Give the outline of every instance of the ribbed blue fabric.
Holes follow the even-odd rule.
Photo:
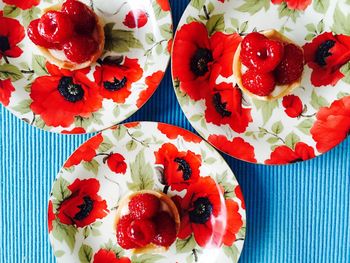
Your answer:
[[[235,173],[242,187],[247,207],[247,238],[240,262],[336,262],[350,262],[350,139],[331,152],[314,160],[285,167],[270,167],[248,164],[226,157],[226,159]],[[23,262],[55,262],[48,239],[46,223],[47,204],[53,180],[67,157],[83,142],[93,135],[75,136],[67,136],[48,133],[29,126],[17,119],[1,106],[0,123],[0,160],[1,213],[0,220],[0,262],[6,263]],[[159,89],[147,105],[128,120],[148,120],[165,122],[191,129],[176,100],[171,81],[169,70]],[[175,23],[178,22],[188,2],[187,0],[173,0],[172,4]]]

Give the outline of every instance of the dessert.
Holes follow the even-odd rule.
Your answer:
[[[233,70],[238,86],[247,94],[255,98],[268,101],[280,98],[288,94],[295,88],[300,86],[302,74],[304,69],[304,59],[303,50],[291,40],[287,38],[276,30],[270,30],[260,33],[254,32],[247,35],[237,49],[234,57]]]
[[[88,6],[77,0],[68,0],[61,5],[56,5],[46,9],[40,19],[33,20],[30,24],[27,31],[28,35],[32,42],[38,46],[41,51],[51,63],[63,68],[71,70],[81,69],[89,66],[97,60],[102,55],[105,40],[103,26],[99,18]]]
[[[119,245],[125,249],[132,249],[134,253],[157,252],[162,252],[167,250],[175,240],[179,229],[180,221],[178,210],[172,200],[166,195],[160,192],[145,190],[130,195],[123,199],[120,203],[117,213],[116,226],[117,240]]]

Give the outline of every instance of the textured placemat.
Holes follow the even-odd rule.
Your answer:
[[[350,262],[350,140],[348,140],[331,152],[314,160],[285,167],[267,167],[248,164],[226,157],[226,159],[235,173],[241,185],[246,201],[248,222],[247,237],[244,250],[240,262]],[[9,263],[16,262],[55,262],[48,240],[46,222],[47,203],[52,183],[59,169],[68,156],[84,141],[93,135],[75,136],[65,136],[43,132],[22,122],[1,107],[0,122],[0,185],[0,204],[1,208],[0,225],[0,262]],[[169,71],[155,95],[146,106],[129,120],[147,120],[168,122],[188,129],[192,129],[178,106],[173,90]],[[188,0],[172,0],[174,20],[176,25],[187,4]]]

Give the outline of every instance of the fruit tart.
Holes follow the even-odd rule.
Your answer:
[[[65,69],[74,70],[85,68],[89,66],[97,60],[101,55],[103,51],[105,38],[104,33],[103,24],[99,18],[90,7],[77,0],[68,0],[61,5],[55,5],[45,9],[43,14],[40,19],[33,20],[30,24],[27,30],[28,35],[31,40],[42,52],[49,62]]]
[[[168,249],[175,240],[180,226],[180,217],[176,206],[173,202],[170,197],[160,192],[149,190],[144,190],[132,194],[121,200],[120,204],[117,211],[116,227],[117,241],[120,246],[125,249],[132,249],[132,253],[144,253],[149,252],[160,253],[168,250]]]
[[[237,49],[234,58],[233,67],[233,71],[237,81],[238,86],[246,93],[252,97],[262,100],[269,101],[283,97],[289,93],[295,88],[300,86],[302,75],[304,68],[304,58],[303,49],[294,43],[294,42],[275,30],[270,30],[259,33],[254,32],[247,35]]]

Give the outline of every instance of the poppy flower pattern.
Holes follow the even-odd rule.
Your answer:
[[[342,35],[335,35],[330,32],[326,32],[313,39],[311,43],[305,44],[303,48],[307,65],[312,69],[311,81],[313,85],[317,87],[321,86],[332,85],[336,85],[340,79],[344,77],[343,73],[340,70],[343,65],[350,61],[350,36]]]
[[[271,154],[270,159],[265,162],[265,164],[290,164],[298,162],[305,161],[311,159],[315,157],[315,153],[313,148],[305,143],[301,142],[297,143],[294,150],[287,146],[280,146],[275,149]]]
[[[71,71],[58,69],[55,65],[47,64],[47,69],[51,76],[44,76],[36,78],[32,84],[30,96],[32,100],[30,107],[34,113],[40,115],[47,125],[55,127],[59,126],[64,127],[69,127],[74,121],[76,117],[83,117],[87,118],[102,107],[102,98],[98,91],[98,86],[93,82],[88,79],[84,70]]]
[[[24,27],[20,24],[18,20],[11,18],[4,17],[3,13],[0,9],[0,59],[4,57],[18,58],[24,52],[18,45],[25,37]]]
[[[230,77],[233,73],[232,65],[234,54],[242,38],[237,34],[228,35],[218,32],[209,37],[209,33],[204,24],[197,22],[193,22],[183,26],[177,33],[177,41],[175,41],[173,48],[173,78],[180,80],[180,89],[187,94],[191,99],[196,100],[204,99],[217,78],[221,75],[225,77]]]
[[[178,208],[181,218],[180,231],[175,241],[167,251],[162,252],[162,258],[156,257],[159,255],[146,252],[142,254],[154,262],[161,260],[183,262],[190,256],[192,249],[197,250],[199,260],[201,260],[203,250],[207,247],[213,248],[221,262],[232,262],[238,257],[244,242],[245,213],[243,197],[237,191],[238,183],[229,167],[222,157],[208,144],[197,136],[180,128],[166,124],[147,122],[134,122],[121,125],[108,129],[93,137],[77,149],[68,162],[77,163],[69,169],[64,166],[54,181],[48,207],[48,224],[50,240],[55,251],[60,251],[59,261],[72,262],[81,262],[82,254],[90,262],[98,263],[107,262],[131,262],[140,257],[129,250],[120,248],[116,235],[110,231],[123,198],[129,194],[144,190],[162,192],[170,197]],[[183,249],[179,247],[180,243],[190,244],[191,250]],[[232,249],[233,254],[225,254],[226,249]],[[85,161],[81,161],[83,156],[90,157]]]
[[[48,56],[35,46],[26,33],[26,28],[31,21],[39,18],[44,11],[52,5],[51,1],[31,0],[5,0],[0,2],[0,102],[14,114],[27,123],[47,131],[68,134],[81,134],[95,132],[111,127],[125,120],[142,107],[150,98],[162,80],[170,58],[169,48],[172,42],[173,31],[169,0],[161,1],[153,0],[140,4],[136,4],[130,0],[105,6],[99,9],[100,15],[104,13],[105,38],[105,49],[102,56],[88,68],[71,72],[51,65],[48,60]],[[62,54],[55,52],[51,55],[61,58]]]
[[[312,2],[312,0],[272,0],[270,1],[274,4],[280,4],[285,3],[289,9],[296,10],[305,10]]]
[[[130,263],[131,261],[129,258],[125,257],[118,257],[116,253],[114,251],[105,249],[101,249],[94,255],[93,262],[94,263],[107,263],[105,262],[112,263]]]
[[[342,126],[339,133],[331,133],[331,128],[326,129],[326,124],[336,122],[327,120],[323,113],[337,101],[344,99],[350,95],[348,86],[350,82],[350,42],[349,29],[345,27],[347,14],[344,10],[342,2],[335,3],[335,9],[329,4],[324,5],[312,0],[272,0],[260,5],[250,1],[239,0],[234,2],[221,0],[210,0],[202,5],[196,2],[190,2],[180,22],[174,40],[172,70],[174,89],[181,108],[195,130],[206,140],[219,150],[235,158],[252,163],[275,165],[308,160],[322,154],[337,145],[347,137],[347,126]],[[231,53],[235,54],[234,58],[239,59],[237,49],[246,35],[254,31],[262,32],[270,29],[276,29],[303,49],[305,63],[300,85],[280,99],[267,101],[253,97],[240,89],[235,76],[232,72],[232,60]],[[331,140],[325,139],[326,130],[330,132]],[[222,10],[235,10],[235,12],[222,12]],[[345,117],[345,107],[340,107]],[[283,153],[291,155],[283,158]],[[242,72],[247,69],[243,65]],[[329,20],[322,19],[329,16]],[[226,47],[229,42],[231,48]]]
[[[190,150],[186,152],[178,150],[175,145],[169,143],[165,143],[155,154],[156,160],[156,164],[162,165],[164,168],[164,184],[168,186],[174,190],[181,191],[187,188],[191,184],[197,181],[200,176],[201,157]]]
[[[77,179],[67,188],[72,194],[60,204],[57,212],[57,216],[61,223],[69,225],[75,225],[78,227],[84,227],[93,223],[97,220],[105,217],[108,212],[107,205],[106,201],[101,198],[98,194],[100,187],[99,181],[93,179],[81,180]]]
[[[65,168],[69,168],[75,165],[79,164],[83,161],[88,162],[92,161],[96,154],[96,151],[103,141],[103,138],[101,134],[99,134],[86,142],[80,147],[71,155],[67,161],[64,166]]]
[[[103,65],[97,66],[94,75],[95,82],[99,84],[100,90],[101,95],[105,98],[111,99],[117,103],[124,103],[126,99],[130,96],[131,92],[131,85],[142,77],[143,71],[140,66],[137,59],[130,59],[126,57],[124,61],[120,64],[120,60],[106,59],[100,63]]]
[[[0,80],[0,103],[1,103],[5,106],[7,106],[9,104],[11,96],[12,93],[15,89],[10,79],[6,79],[4,80]]]
[[[311,129],[311,133],[313,138],[316,142],[316,146],[317,150],[321,152],[325,152],[330,150],[347,138],[350,132],[350,97],[344,97],[344,98],[334,102],[330,107],[321,108],[316,117],[316,121]]]
[[[12,5],[24,10],[26,10],[38,5],[39,5],[40,1],[41,0],[3,0],[3,2],[9,5]]]

